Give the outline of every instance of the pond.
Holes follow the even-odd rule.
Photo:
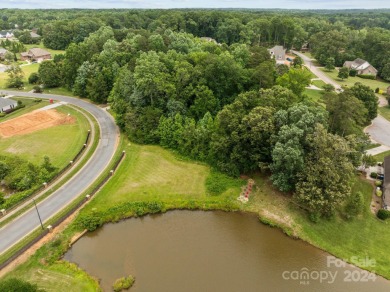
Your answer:
[[[138,291],[184,291],[188,292],[207,291],[340,291],[390,291],[390,282],[380,277],[373,278],[372,274],[351,266],[304,242],[287,237],[279,230],[260,223],[256,216],[240,213],[192,211],[173,211],[163,214],[130,219],[114,224],[108,224],[96,231],[85,235],[66,253],[65,259],[75,263],[99,280],[104,291],[111,291],[112,283],[118,278],[132,274],[136,279],[135,285],[131,288],[131,292]],[[372,264],[368,259],[367,264]]]

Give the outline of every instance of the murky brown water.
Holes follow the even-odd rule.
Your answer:
[[[349,266],[340,269],[334,266],[327,267],[328,254],[301,241],[292,239],[286,236],[279,230],[261,224],[255,216],[235,213],[191,211],[173,211],[165,214],[131,219],[115,224],[109,224],[100,229],[81,238],[65,255],[65,259],[76,263],[92,275],[100,279],[104,291],[111,291],[111,286],[115,279],[131,274],[136,277],[136,282],[130,291],[155,292],[153,291],[182,292],[208,291],[212,292],[291,291],[390,291],[390,282],[379,277],[373,282],[368,272]],[[305,271],[309,271],[309,278],[301,279]],[[331,284],[331,278],[335,276],[335,281]]]

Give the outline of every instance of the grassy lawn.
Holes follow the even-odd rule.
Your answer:
[[[359,82],[365,85],[370,87],[373,91],[377,88],[386,91],[387,87],[390,86],[390,83],[380,80],[375,80],[365,79],[358,77],[350,77],[346,79],[342,80],[337,77],[338,73],[338,70],[336,69],[330,72],[324,69],[322,69],[322,71],[341,85],[345,85],[349,87],[352,87],[355,83]]]
[[[321,102],[321,100],[323,96],[324,91],[317,90],[311,89],[305,89],[303,93],[307,95],[310,101],[315,102]]]
[[[100,194],[86,207],[85,212],[94,208],[98,210],[105,209],[125,202],[134,201],[155,201],[188,200],[190,199],[203,200],[212,197],[207,194],[205,184],[206,179],[210,173],[210,168],[205,165],[191,162],[182,161],[169,151],[157,146],[142,146],[131,143],[125,146],[126,155],[124,160],[114,176],[102,190]],[[235,198],[239,192],[239,188],[230,189],[221,195],[223,197]]]
[[[390,150],[388,151],[386,151],[381,153],[374,156],[377,162],[378,161],[383,162],[385,157],[389,155],[390,155]]]
[[[50,157],[52,163],[57,167],[61,168],[65,167],[81,148],[85,141],[87,132],[90,127],[89,123],[83,115],[71,107],[61,106],[56,109],[65,114],[70,114],[77,119],[75,124],[65,124],[38,131],[25,135],[6,138],[0,138],[0,152],[4,154],[14,154],[28,160],[33,163],[38,164],[42,163],[44,155],[46,155]],[[61,145],[61,147],[56,147],[56,145]]]
[[[310,71],[307,67],[303,67],[304,69],[305,70],[310,73],[310,77],[311,79],[316,78],[318,78],[315,74]]]
[[[58,87],[56,88],[50,88],[44,89],[44,93],[49,94],[63,95],[68,96],[74,96],[72,92],[66,88],[64,87]]]
[[[324,81],[320,80],[312,80],[312,82],[311,82],[313,85],[319,87],[317,88],[322,88],[326,83]]]
[[[37,63],[33,63],[35,64],[32,64],[24,66],[21,67],[23,72],[24,72],[24,76],[23,80],[25,88],[24,91],[30,91],[34,85],[28,84],[28,78],[32,72],[38,72],[39,64]],[[0,72],[0,89],[5,89],[7,88],[6,83],[7,85],[8,74],[5,72]]]
[[[383,116],[385,118],[390,121],[390,107],[388,106],[384,106],[386,107],[379,107],[378,110],[379,114]]]

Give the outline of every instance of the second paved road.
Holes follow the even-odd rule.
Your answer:
[[[12,95],[33,97],[63,101],[80,107],[92,114],[96,119],[100,127],[100,140],[94,154],[83,168],[64,185],[45,200],[38,204],[39,211],[44,222],[53,216],[70,203],[95,181],[110,162],[116,150],[119,135],[119,131],[112,117],[104,110],[92,104],[82,100],[65,96],[8,91],[2,91],[2,93]],[[0,229],[0,255],[25,237],[27,235],[40,226],[39,220],[35,209],[31,209],[19,217]],[[61,145],[52,145],[52,147],[61,147]]]

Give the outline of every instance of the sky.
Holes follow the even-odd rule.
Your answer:
[[[55,8],[59,9],[64,8],[153,8],[242,8],[274,8],[297,9],[352,9],[363,8],[367,9],[384,8],[390,8],[390,0],[264,0],[188,0],[0,0],[0,8]]]

